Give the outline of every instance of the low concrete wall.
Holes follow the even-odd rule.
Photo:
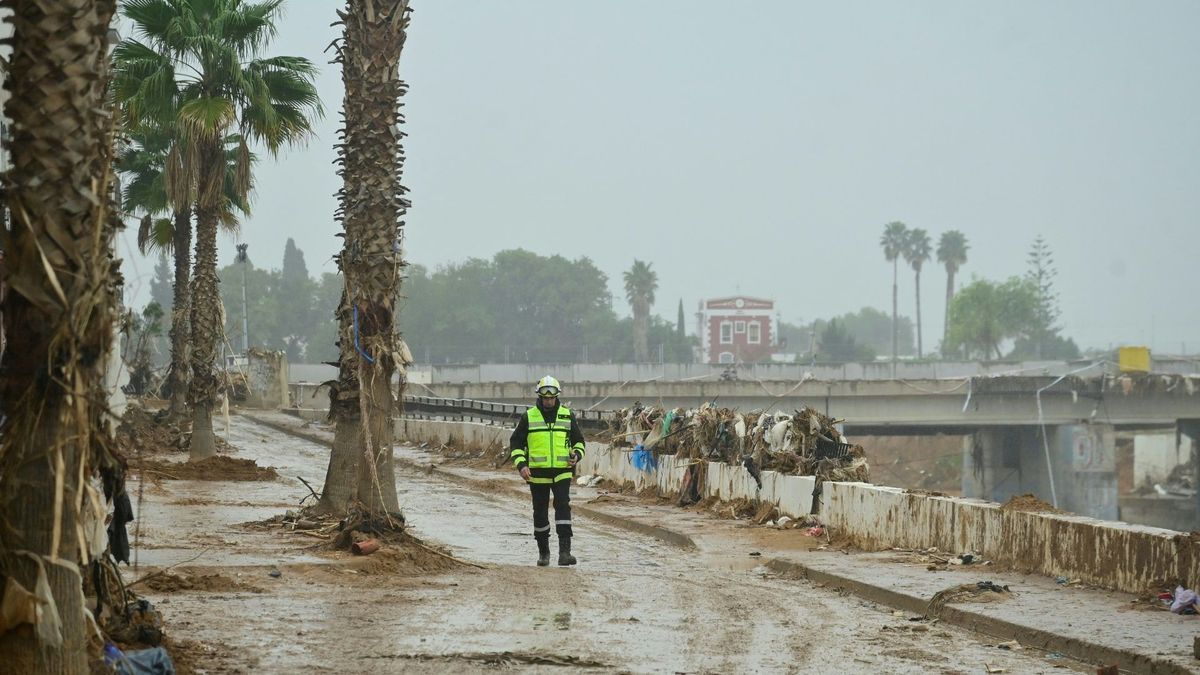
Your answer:
[[[396,439],[416,443],[424,442],[449,444],[457,446],[467,446],[478,445],[486,449],[494,444],[507,447],[511,429],[499,426],[467,422],[453,422],[398,418],[394,426]]]
[[[848,482],[823,483],[819,517],[836,535],[861,548],[871,550],[936,548],[947,553],[976,553],[998,565],[1024,572],[1079,579],[1088,584],[1126,592],[1140,593],[1156,580],[1178,580],[1193,588],[1200,582],[1200,543],[1177,531],[1078,516],[1003,510],[996,502],[908,492],[900,488]],[[761,491],[743,467],[710,462],[701,494],[728,500],[743,498],[776,504],[782,514],[796,517],[811,513],[814,478],[763,472]],[[591,442],[581,470],[585,474],[598,474],[615,481],[631,481],[638,489],[654,486],[663,494],[679,493],[687,460],[661,455],[656,471],[642,472],[629,463],[629,450]],[[413,442],[427,441],[507,444],[508,428],[476,423],[403,419],[397,422],[397,436]]]
[[[1190,497],[1132,496],[1122,496],[1118,498],[1120,517],[1122,521],[1187,532],[1200,528],[1200,520],[1197,516],[1196,501]]]
[[[762,490],[758,489],[753,479],[743,467],[708,461],[706,480],[699,490],[703,497],[714,496],[726,501],[742,498],[775,504],[782,514],[797,517],[810,513],[815,482],[812,477],[784,475],[771,471],[761,472]],[[589,441],[580,474],[597,474],[616,482],[632,482],[638,490],[655,486],[663,496],[680,493],[688,460],[667,455],[659,457],[657,468],[651,472],[640,471],[629,462],[629,450]],[[486,447],[495,442],[506,447],[511,429],[479,423],[404,419],[396,421],[396,437],[411,442],[427,442],[479,444]]]
[[[1085,583],[1126,592],[1143,592],[1154,580],[1180,580],[1192,587],[1200,578],[1200,548],[1187,536],[1171,530],[1077,516],[1003,510],[993,502],[910,493],[898,488],[856,483],[826,483],[823,487],[821,518],[834,532],[860,547],[874,550],[935,547],[949,553],[974,552],[1000,565],[1024,572],[1080,579]]]
[[[715,497],[726,501],[745,499],[775,505],[782,514],[795,518],[811,513],[812,498],[815,482],[812,477],[787,475],[768,470],[761,473],[762,486],[760,490],[747,470],[740,466],[708,461],[704,484],[698,488],[702,497]],[[675,495],[682,490],[685,472],[696,461],[670,455],[659,456],[656,469],[647,472],[634,467],[630,460],[631,451],[626,448],[616,448],[603,444],[589,443],[587,453],[581,467],[582,474],[599,474],[610,480],[632,482],[638,489],[655,486],[662,495]]]

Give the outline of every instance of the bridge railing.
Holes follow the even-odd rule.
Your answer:
[[[504,425],[509,424],[514,425],[529,407],[525,405],[491,402],[468,399],[460,399],[419,396],[405,396],[403,404],[403,416],[424,419],[441,419],[459,421],[474,421]],[[577,422],[587,429],[607,429],[608,423],[616,417],[614,411],[592,410],[577,410],[573,410]]]

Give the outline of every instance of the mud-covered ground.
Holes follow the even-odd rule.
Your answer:
[[[608,525],[577,518],[576,568],[536,568],[528,504],[501,491],[477,490],[445,482],[427,472],[399,470],[398,481],[402,505],[414,533],[458,557],[486,565],[483,571],[414,549],[386,549],[361,559],[323,551],[318,537],[243,525],[292,509],[308,491],[295,477],[321,485],[329,450],[235,417],[229,440],[237,455],[277,469],[280,479],[265,481],[148,481],[142,493],[139,568],[130,579],[176,564],[170,571],[135,586],[163,612],[168,634],[187,645],[182,665],[185,672],[474,672],[513,667],[531,671],[988,673],[1033,673],[1080,666],[1035,652],[1001,649],[994,640],[904,615],[810,583],[774,576],[744,551],[697,553]]]

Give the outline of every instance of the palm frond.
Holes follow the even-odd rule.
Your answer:
[[[233,101],[219,97],[202,97],[185,102],[179,109],[177,119],[181,131],[186,139],[210,139],[223,136],[226,131],[236,119],[236,111]]]

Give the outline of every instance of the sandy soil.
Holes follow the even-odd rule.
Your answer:
[[[950,673],[983,672],[985,663],[1010,673],[1049,672],[1073,663],[1046,659],[1034,651],[1009,651],[967,632],[907,616],[801,580],[781,578],[762,567],[751,550],[686,551],[628,531],[578,518],[575,550],[581,564],[573,568],[535,568],[528,502],[502,490],[477,490],[445,482],[423,471],[399,471],[398,490],[413,533],[487,569],[466,567],[416,549],[393,545],[365,558],[329,553],[315,536],[246,526],[281,513],[280,504],[297,504],[308,492],[293,476],[320,485],[329,451],[324,447],[235,419],[230,441],[248,458],[272,463],[285,478],[264,482],[166,481],[146,493],[142,508],[140,566],[128,574],[131,580],[176,564],[160,581],[138,585],[164,614],[166,629],[179,653],[180,672],[235,673],[266,672],[476,672],[508,667],[535,672],[609,671],[656,672],[827,672]],[[764,545],[809,544],[797,531],[759,528]]]
[[[1012,511],[1038,512],[1055,513],[1065,513],[1050,504],[1030,493],[1019,495],[1014,495],[1001,506],[1001,510]]]
[[[239,481],[265,481],[278,479],[278,474],[273,467],[259,467],[255,460],[219,455],[193,462],[185,461],[166,461],[147,459],[129,461],[130,472],[136,473],[143,471],[154,474],[154,478],[170,480]]]

